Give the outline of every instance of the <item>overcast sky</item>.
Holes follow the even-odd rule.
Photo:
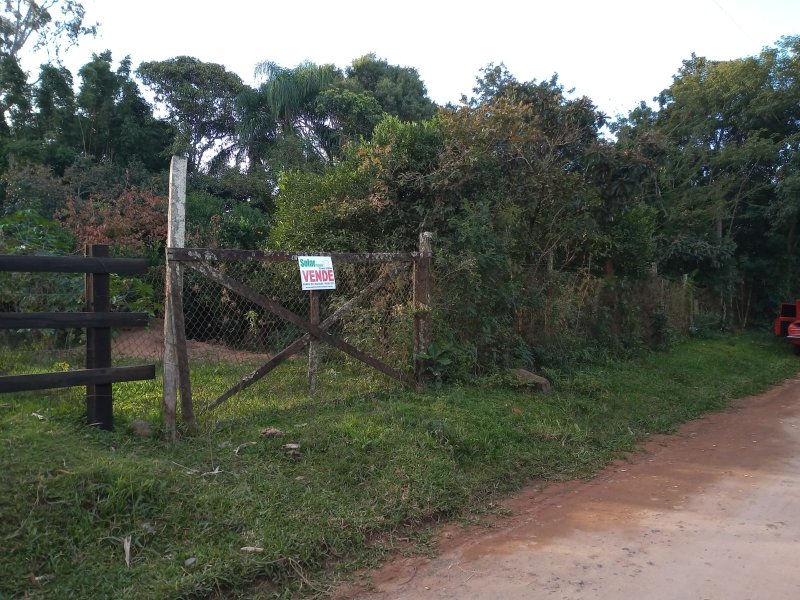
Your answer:
[[[772,46],[781,36],[800,34],[800,0],[550,0],[546,2],[511,0],[404,0],[392,3],[380,0],[274,1],[266,0],[83,0],[88,20],[101,22],[96,40],[86,40],[68,54],[66,63],[74,73],[95,52],[110,49],[117,60],[129,54],[135,67],[144,60],[160,60],[187,54],[205,61],[221,63],[252,85],[254,65],[266,59],[291,67],[304,60],[346,67],[354,58],[372,52],[394,64],[416,67],[432,99],[442,104],[470,93],[480,68],[491,62],[503,62],[519,80],[544,79],[557,72],[563,85],[589,97],[607,114],[627,113],[640,99],[649,101],[670,83],[672,76],[691,52],[721,61],[756,54],[765,46]],[[26,68],[35,72],[35,61],[29,61]]]

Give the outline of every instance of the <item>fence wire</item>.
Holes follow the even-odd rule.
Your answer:
[[[196,407],[202,409],[305,333],[302,329],[184,265],[184,315],[193,393]],[[379,289],[366,297],[326,331],[403,373],[410,374],[413,369],[412,269],[410,264],[386,263],[338,263],[334,257],[337,289],[318,291],[322,323],[345,303],[383,275],[387,280]],[[300,277],[297,262],[265,262],[251,261],[211,261],[208,266],[272,299],[304,319],[309,319],[310,294],[300,290]],[[232,416],[271,406],[308,398],[308,351],[306,347],[252,386],[234,396],[215,410],[215,414]],[[316,343],[319,361],[313,398],[325,400],[394,387],[400,384],[327,344]]]

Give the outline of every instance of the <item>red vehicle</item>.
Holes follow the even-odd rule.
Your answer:
[[[800,300],[797,300],[793,303],[782,303],[779,316],[776,319],[774,325],[774,332],[776,336],[785,337],[794,345],[796,352],[800,352]]]

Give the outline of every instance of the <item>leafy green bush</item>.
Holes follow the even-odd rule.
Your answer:
[[[192,192],[187,195],[186,217],[187,223],[187,236],[189,245],[200,247],[246,249],[258,249],[262,248],[269,234],[271,226],[269,217],[259,208],[244,201],[220,197],[206,192]]]
[[[112,310],[120,312],[143,312],[153,316],[162,312],[162,303],[158,299],[154,286],[142,279],[134,277],[122,277],[113,273],[110,277],[110,293]]]

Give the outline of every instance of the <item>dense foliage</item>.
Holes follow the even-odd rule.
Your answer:
[[[126,253],[145,252],[158,262],[163,245],[165,183],[169,154],[179,152],[189,156],[189,239],[198,246],[335,250],[414,250],[421,231],[433,231],[436,242],[438,349],[453,354],[453,370],[477,370],[515,363],[533,367],[584,359],[609,349],[624,351],[670,343],[675,332],[711,322],[719,329],[765,321],[779,300],[797,296],[800,140],[800,37],[788,37],[756,56],[718,63],[695,55],[685,60],[654,108],[644,103],[612,123],[587,97],[576,97],[553,78],[520,82],[501,65],[490,65],[480,73],[472,96],[454,106],[436,107],[414,68],[393,65],[371,53],[343,68],[306,62],[290,68],[266,60],[258,64],[259,82],[252,88],[222,65],[183,55],[133,66],[127,57],[115,64],[110,52],[98,53],[74,75],[56,60],[31,73],[20,63],[20,48],[36,44],[54,52],[94,32],[79,1],[26,1],[5,4],[0,19],[0,214],[7,222],[61,228],[76,248],[88,241],[111,241]],[[64,251],[63,242],[39,251]]]

